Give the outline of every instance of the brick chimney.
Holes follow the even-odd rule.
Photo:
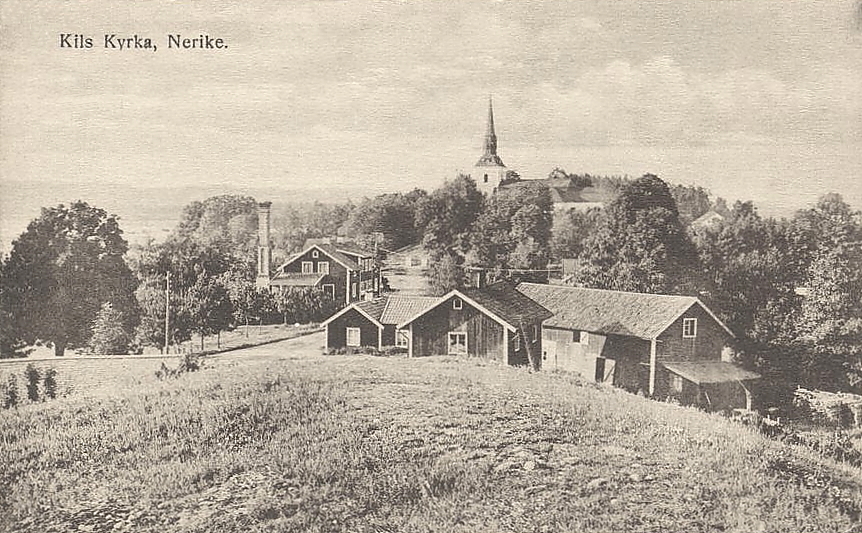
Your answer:
[[[259,288],[269,288],[271,268],[270,224],[270,220],[271,202],[262,202],[258,204],[258,217],[259,221],[258,238],[257,270],[256,285]]]

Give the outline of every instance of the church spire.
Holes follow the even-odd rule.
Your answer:
[[[497,140],[494,123],[492,98],[489,94],[489,99],[488,116],[486,130],[484,141],[484,151],[482,156],[476,166],[490,166],[505,167],[497,152]]]
[[[486,129],[484,151],[483,157],[491,157],[496,156],[497,145],[497,141],[494,124],[492,98],[489,94],[489,101],[487,125]]]

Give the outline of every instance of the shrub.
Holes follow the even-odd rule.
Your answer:
[[[7,409],[18,405],[19,401],[17,379],[15,375],[9,375],[6,385],[3,392],[3,407]]]
[[[97,315],[93,323],[93,335],[91,339],[89,348],[93,353],[100,354],[125,354],[128,350],[130,340],[130,336],[125,329],[123,314],[116,310],[110,302],[106,302],[102,306]]]
[[[179,364],[177,368],[168,367],[163,361],[160,368],[155,374],[158,379],[163,380],[169,378],[175,378],[185,373],[199,371],[203,366],[203,360],[199,354],[187,353],[179,356]]]
[[[39,382],[41,378],[40,371],[31,362],[26,366],[24,374],[27,382],[27,395],[29,400],[35,402],[39,400]]]
[[[57,384],[56,377],[57,373],[54,368],[49,368],[44,371],[43,380],[43,391],[45,396],[50,399],[55,399],[57,396]]]

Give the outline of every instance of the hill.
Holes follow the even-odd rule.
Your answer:
[[[409,359],[314,355],[305,337],[305,349],[286,343],[212,359],[204,370],[161,383],[150,375],[131,388],[98,399],[81,393],[62,399],[0,412],[0,522],[7,531],[509,531],[847,532],[858,526],[862,495],[859,470],[825,460],[803,449],[774,442],[720,417],[645,399],[616,390],[582,383],[568,375],[528,371],[447,358]]]

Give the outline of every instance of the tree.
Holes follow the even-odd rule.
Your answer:
[[[43,208],[41,216],[29,224],[27,230],[14,242],[12,251],[3,271],[3,294],[14,325],[23,340],[30,344],[39,341],[54,343],[55,355],[62,356],[66,348],[86,346],[90,338],[93,321],[103,302],[111,302],[124,318],[124,328],[131,332],[138,319],[134,292],[137,282],[122,257],[128,248],[115,216],[80,201],[65,207]]]
[[[423,246],[431,252],[432,256],[438,257],[446,253],[455,253],[463,255],[469,248],[469,234],[475,221],[482,209],[484,201],[483,195],[476,187],[476,183],[468,176],[460,175],[452,181],[448,181],[441,187],[432,192],[428,197],[418,202],[416,217],[416,225],[424,230]]]
[[[427,198],[427,193],[421,189],[416,189],[407,194],[393,193],[380,195],[372,199],[367,199],[358,205],[351,213],[345,225],[349,234],[356,236],[361,235],[382,234],[384,239],[381,245],[388,249],[396,249],[418,242],[420,238],[420,232],[416,229],[415,218],[417,204]]]
[[[157,276],[152,276],[142,280],[135,294],[141,313],[140,322],[135,332],[135,343],[140,346],[153,346],[166,354],[165,339],[165,279]],[[191,321],[185,299],[175,290],[171,290],[171,309],[169,338],[171,342],[178,343],[188,341],[191,337],[192,328]]]
[[[436,260],[431,262],[428,271],[428,276],[430,288],[433,295],[441,296],[454,289],[464,289],[465,274],[464,269],[461,263],[462,259],[459,255],[452,253],[442,253]]]
[[[186,303],[191,321],[192,327],[200,336],[201,350],[204,350],[204,339],[206,335],[218,334],[229,327],[232,318],[233,308],[227,291],[215,278],[206,276],[199,276],[195,283],[186,294]]]
[[[679,213],[680,222],[686,227],[693,221],[709,211],[711,207],[711,204],[708,191],[702,187],[694,186],[675,185],[671,189],[671,193],[676,203]]]
[[[549,244],[553,219],[550,195],[546,187],[521,186],[500,189],[486,202],[484,210],[475,221],[471,234],[470,242],[472,246],[471,260],[484,268],[545,269],[550,255]]]
[[[13,310],[11,309],[10,300],[5,288],[4,273],[6,262],[4,258],[0,258],[0,358],[22,357],[28,354],[24,343],[13,321],[14,319]]]
[[[98,354],[124,354],[128,352],[130,341],[130,334],[123,326],[123,317],[121,313],[114,309],[113,305],[109,302],[105,302],[101,307],[97,315],[93,325],[93,335],[90,341],[89,347],[92,352]]]
[[[559,260],[567,258],[575,258],[582,254],[584,241],[596,230],[600,217],[601,209],[594,207],[584,211],[573,209],[554,215],[550,245],[552,256]]]
[[[282,314],[284,323],[304,323],[319,322],[330,316],[338,309],[339,305],[332,296],[318,289],[309,287],[292,287],[276,295],[276,304],[278,312]]]
[[[797,216],[797,222],[812,232],[813,254],[805,274],[804,285],[809,293],[803,300],[797,326],[798,340],[806,349],[805,373],[810,385],[835,390],[862,390],[862,213],[852,210],[838,194],[823,196],[814,208]]]
[[[693,279],[697,270],[697,259],[695,250],[680,222],[675,202],[666,183],[655,175],[647,174],[624,187],[621,193],[602,213],[596,231],[584,241],[582,253],[579,257],[581,266],[574,279],[576,283],[591,287],[628,291],[658,293],[692,293],[697,285]]]

